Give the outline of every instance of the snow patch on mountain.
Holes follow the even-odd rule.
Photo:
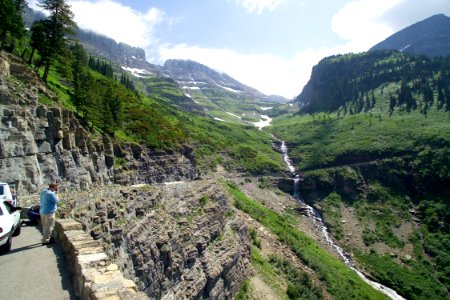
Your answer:
[[[147,78],[154,74],[153,73],[147,70],[143,69],[134,68],[122,66],[121,68],[126,71],[130,72],[133,76],[140,78]]]
[[[413,44],[409,44],[407,45],[398,51],[403,52],[411,46]]]
[[[227,87],[217,84],[216,85],[228,91],[235,93],[242,93],[242,91],[237,90]]]
[[[226,112],[227,114],[237,118],[240,119],[241,119],[241,117],[232,113],[228,112]]]

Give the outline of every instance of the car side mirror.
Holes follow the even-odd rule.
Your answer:
[[[14,206],[13,211],[20,211],[23,209],[20,207],[15,207]]]

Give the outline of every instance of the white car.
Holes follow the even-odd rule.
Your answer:
[[[4,183],[0,182],[0,201],[7,201],[13,205],[13,206],[17,206],[17,198],[16,194],[11,192],[12,191],[10,186],[8,183]]]
[[[15,207],[7,201],[2,200],[0,203],[0,253],[6,253],[10,251],[12,243],[12,237],[17,236],[21,233],[20,207]]]

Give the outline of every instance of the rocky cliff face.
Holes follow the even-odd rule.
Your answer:
[[[64,203],[63,214],[70,214],[83,223],[85,228],[96,239],[102,240],[114,262],[121,267],[130,279],[134,279],[140,290],[144,291],[153,299],[231,299],[237,294],[244,279],[250,274],[250,242],[247,228],[241,219],[235,215],[231,209],[227,195],[215,181],[198,181],[180,182],[166,184],[140,185],[132,187],[112,186],[63,195]]]
[[[146,61],[146,54],[144,49],[138,47],[134,47],[124,43],[118,43],[112,39],[89,31],[79,30],[77,33],[77,38],[90,53],[101,56],[114,62],[124,67],[143,69],[156,74],[160,73],[160,67],[152,64]]]
[[[71,111],[55,107],[49,108],[38,103],[38,98],[43,96],[58,101],[39,81],[27,67],[12,57],[1,54],[0,59],[0,175],[1,181],[8,182],[19,181],[19,194],[33,193],[52,181],[60,181],[63,188],[70,189],[81,189],[100,184],[118,183],[125,184],[159,182],[195,178],[194,159],[189,148],[185,147],[175,153],[156,151],[136,145],[118,145],[109,138],[94,135],[90,130],[81,124]]]

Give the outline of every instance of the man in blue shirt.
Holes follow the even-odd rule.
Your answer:
[[[55,222],[55,215],[57,208],[57,204],[59,200],[57,196],[58,187],[56,183],[50,183],[48,189],[41,190],[40,197],[40,214],[43,231],[42,245],[46,245],[54,243],[54,239],[51,239],[51,237]]]

